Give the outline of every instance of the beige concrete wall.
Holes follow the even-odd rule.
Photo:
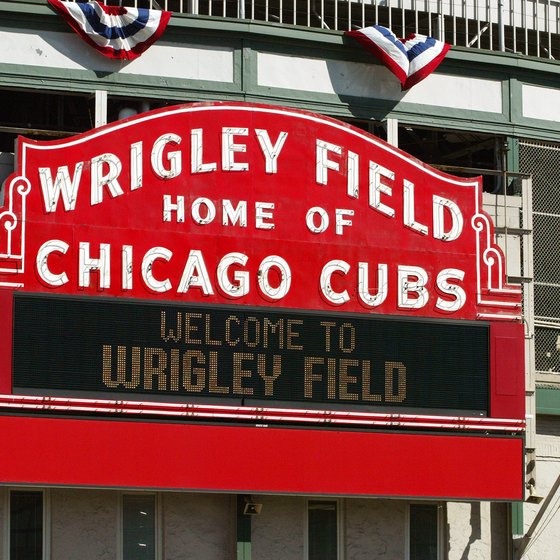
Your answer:
[[[175,493],[162,493],[160,497],[161,511],[161,528],[160,535],[163,560],[229,560],[235,557],[235,496],[211,494]],[[51,523],[51,558],[58,560],[76,560],[76,550],[80,551],[79,560],[114,560],[118,557],[119,491],[52,489],[50,493]],[[0,507],[0,521],[3,515]]]
[[[345,556],[348,560],[368,560],[373,559],[400,560],[405,558],[405,537],[407,502],[395,500],[361,499],[349,499],[344,502]]]
[[[252,560],[279,560],[302,559],[304,552],[304,527],[306,507],[306,499],[301,497],[260,496],[255,500],[263,504],[261,514],[251,517],[252,529]]]
[[[346,560],[370,560],[376,558],[382,558],[388,560],[403,560],[405,552],[405,521],[407,502],[395,500],[361,499],[351,499],[341,500],[343,530],[341,535]],[[261,514],[252,518],[252,560],[300,560],[304,558],[305,540],[305,521],[307,510],[307,499],[300,497],[261,496],[256,500],[263,505]]]
[[[235,528],[236,510],[236,497],[231,495],[180,493],[164,493],[159,496],[161,507],[161,530],[159,534],[161,540],[162,560],[230,560],[235,557],[236,537]],[[50,504],[50,547],[52,560],[114,560],[119,559],[119,511],[120,492],[108,490],[49,489],[47,493]],[[8,490],[0,487],[0,528],[7,528],[5,505]],[[0,558],[4,549],[4,531],[0,529]]]
[[[119,493],[111,491],[56,489],[50,489],[51,524],[51,559],[60,560],[115,560],[117,556],[117,526]]]
[[[229,560],[235,557],[236,538],[235,515],[236,496],[216,494],[165,493],[161,495],[162,508],[163,540],[164,560]]]
[[[236,495],[166,492],[159,495],[162,551],[161,560],[230,560],[235,558],[236,540]],[[118,560],[118,523],[120,492],[115,491],[50,489],[51,559],[74,560],[79,549],[79,560]],[[345,560],[402,560],[406,557],[407,501],[399,500],[350,498],[340,501],[342,525],[342,543]],[[506,503],[448,503],[446,507],[444,534],[444,557],[448,560],[508,560],[509,527]],[[263,504],[261,513],[252,517],[252,560],[303,560],[305,552],[305,523],[307,511],[306,497],[280,496],[254,496],[255,501]],[[530,551],[527,560],[553,559],[557,549],[555,536],[560,532],[560,518],[552,521]],[[552,484],[560,469],[560,458],[540,463],[539,478],[543,485]],[[0,488],[0,527],[6,527],[5,497],[7,490]],[[3,550],[3,531],[0,531],[0,551]],[[526,517],[526,527],[531,522],[530,510]]]

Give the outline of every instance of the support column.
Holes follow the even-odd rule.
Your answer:
[[[107,124],[107,90],[95,90],[95,126],[96,128]]]
[[[244,513],[247,500],[245,495],[237,495],[237,553],[236,560],[251,560],[251,515]]]
[[[387,134],[387,142],[393,146],[398,148],[398,120],[393,118],[389,118],[384,122],[386,122]]]

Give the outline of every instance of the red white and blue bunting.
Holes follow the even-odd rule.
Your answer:
[[[139,56],[153,44],[163,34],[172,12],[138,8],[139,9],[109,6],[95,1],[85,3],[60,0],[48,0],[49,4],[64,17],[67,22],[78,35],[102,54],[108,57],[118,59],[133,59]]]
[[[372,26],[345,33],[355,38],[369,51],[375,55],[401,82],[402,90],[407,90],[419,82],[436,69],[448,52],[450,45],[430,37],[413,33],[405,39],[398,39],[390,29],[377,25]]]

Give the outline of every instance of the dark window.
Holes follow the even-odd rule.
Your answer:
[[[68,136],[91,129],[94,125],[94,97],[87,95],[71,95],[66,93],[56,92],[13,90],[0,89],[0,152],[14,152],[14,142],[18,134],[37,140],[50,140]]]
[[[123,560],[155,560],[156,556],[156,544],[155,529],[156,525],[155,504],[155,495],[123,495],[122,525],[123,529]]]
[[[39,491],[10,491],[10,560],[41,560],[43,552],[43,494]]]
[[[409,560],[438,560],[438,506],[426,504],[410,504],[410,532],[409,536],[410,548]]]
[[[337,502],[333,501],[320,501],[309,501],[308,506],[308,560],[337,560],[338,556],[338,533],[337,510]]]
[[[504,138],[498,136],[477,132],[446,129],[433,129],[401,124],[399,130],[398,147],[408,153],[429,164],[434,165],[454,175],[472,177],[479,173],[474,171],[461,171],[452,167],[461,167],[499,171],[505,169],[506,157],[508,148]],[[483,175],[483,189],[488,192],[501,193],[503,187],[502,176]]]

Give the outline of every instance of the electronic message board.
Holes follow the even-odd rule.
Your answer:
[[[489,329],[485,323],[411,320],[359,315],[332,315],[260,308],[172,305],[98,299],[19,295],[15,298],[13,380],[15,390],[24,393],[32,389],[76,396],[107,393],[130,399],[148,395],[152,398],[163,399],[170,396],[187,403],[202,398],[233,403],[265,403],[269,406],[290,404],[305,408],[315,405],[325,408],[377,408],[482,415],[488,413],[489,356]]]

